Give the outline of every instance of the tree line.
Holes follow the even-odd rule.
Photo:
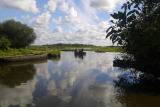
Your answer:
[[[79,43],[72,44],[58,43],[56,44],[51,44],[41,45],[44,46],[63,46],[64,48],[64,46],[68,47],[66,46],[71,47],[71,46],[74,47],[93,47],[95,45],[87,44],[77,44]]]

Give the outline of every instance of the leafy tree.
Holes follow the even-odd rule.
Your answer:
[[[0,35],[6,35],[7,39],[10,39],[11,41],[11,46],[9,47],[14,48],[25,48],[25,47],[30,45],[30,44],[34,43],[34,41],[36,38],[36,34],[34,33],[34,29],[25,24],[24,24],[19,21],[15,21],[14,19],[10,19],[8,20],[7,20],[1,23],[1,26]]]
[[[1,36],[0,41],[0,50],[8,50],[9,46],[11,45],[9,40],[4,36]]]
[[[124,12],[120,12],[112,14],[110,15],[116,20],[111,20],[112,24],[114,25],[107,29],[106,34],[107,32],[106,38],[110,37],[111,41],[112,39],[113,44],[116,43],[123,46],[128,56],[126,56],[126,57],[144,65],[159,65],[160,53],[160,21],[159,23],[160,17],[160,0],[130,0],[126,2],[128,3],[123,4],[122,9],[124,9]],[[131,7],[133,7],[132,9],[131,11]]]

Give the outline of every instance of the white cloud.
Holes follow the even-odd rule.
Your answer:
[[[72,6],[69,11],[69,15],[74,16],[72,17],[77,17],[77,12]]]
[[[121,4],[127,1],[125,0],[91,0],[90,2],[90,6],[98,9],[101,10],[111,12],[109,13],[113,12],[113,11],[116,7],[117,4]]]
[[[60,10],[66,13],[68,12],[68,7],[69,3],[64,2],[59,6],[59,10]]]
[[[43,15],[38,15],[38,17],[36,18],[32,18],[34,19],[29,20],[29,22],[33,27],[37,27],[44,28],[48,26],[50,18],[51,18],[51,15],[49,11],[46,11],[48,12],[41,14]]]
[[[96,25],[89,25],[89,24],[86,26],[73,31],[67,30],[69,31],[63,31],[63,29],[59,26],[55,27],[52,32],[53,33],[47,33],[47,31],[43,29],[39,29],[35,28],[35,31],[38,36],[38,38],[35,43],[35,44],[39,45],[40,44],[45,44],[62,43],[75,43],[92,44],[100,46],[105,46],[112,45],[112,43],[109,39],[105,39],[106,35],[106,29],[110,26],[108,21],[104,21]]]
[[[60,16],[58,20],[54,19],[53,20],[52,19],[53,23],[57,24],[61,23],[62,19]]]
[[[21,18],[24,19],[29,19],[31,17],[29,15],[23,16],[22,14]]]
[[[55,12],[55,11],[57,7],[57,3],[60,3],[64,1],[65,0],[49,0],[47,4],[44,5],[44,9],[47,10],[48,7],[50,11]]]
[[[101,19],[96,15],[94,15],[94,19],[97,20]]]
[[[69,15],[67,16],[65,16],[65,21],[64,19],[63,23],[72,23],[79,24],[80,22],[80,21],[77,17],[78,15],[76,10],[75,10],[72,6],[68,12]]]
[[[75,18],[71,15],[67,15],[69,16],[65,16],[65,21],[64,19],[63,23],[72,23],[79,24],[80,22],[81,21],[77,18]]]
[[[6,7],[7,8],[15,9],[29,12],[34,12],[32,13],[36,14],[40,11],[39,10],[36,6],[36,1],[34,0],[0,0],[0,8]]]
[[[63,31],[63,30],[60,26],[56,26],[53,30],[53,33],[62,33]]]

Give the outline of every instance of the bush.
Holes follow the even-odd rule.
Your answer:
[[[53,52],[48,53],[48,57],[60,57],[60,51],[51,51]]]

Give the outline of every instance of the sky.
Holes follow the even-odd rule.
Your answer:
[[[112,25],[109,21],[113,18],[109,15],[120,10],[121,10],[121,6],[127,1],[125,0],[0,0],[0,22],[2,22],[8,19],[14,18],[16,21],[20,21],[22,23],[26,24],[31,27],[34,28],[34,32],[37,34],[37,38],[34,43],[33,45],[55,44],[58,43],[69,43],[92,44],[98,46],[108,46],[113,45],[109,38],[108,39],[104,38],[106,37],[106,30]]]

